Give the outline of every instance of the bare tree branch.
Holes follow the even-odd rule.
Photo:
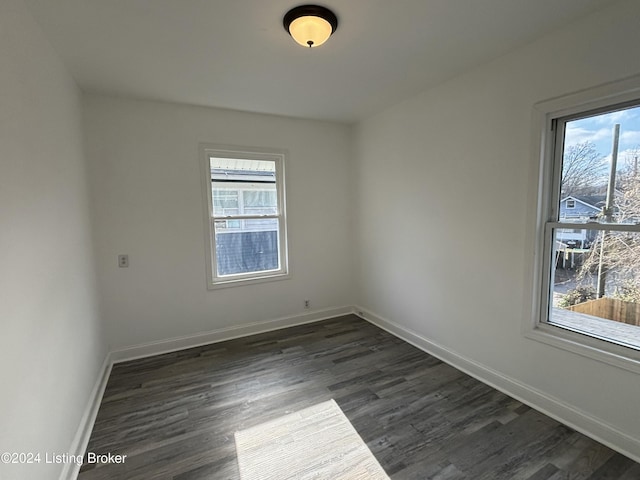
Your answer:
[[[606,179],[606,164],[602,155],[598,153],[593,142],[586,141],[566,148],[563,157],[561,190],[563,198],[570,195],[586,195],[598,193]]]

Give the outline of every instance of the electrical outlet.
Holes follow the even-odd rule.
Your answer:
[[[305,309],[309,309],[310,307],[310,300],[305,300],[304,303],[304,307]]]
[[[125,268],[129,267],[129,259],[128,255],[124,254],[122,255],[118,255],[118,266],[121,268]]]

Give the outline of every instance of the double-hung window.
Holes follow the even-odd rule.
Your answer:
[[[538,111],[542,131],[537,250],[536,306],[530,335],[534,338],[640,372],[640,82],[636,79],[563,99],[546,102]],[[566,215],[565,208],[570,208],[573,212]]]
[[[201,161],[205,207],[208,288],[252,282],[286,278],[288,273],[284,181],[285,151],[201,145]]]

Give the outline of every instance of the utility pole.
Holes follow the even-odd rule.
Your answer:
[[[617,162],[619,142],[620,124],[615,124],[614,131],[612,153],[611,165],[608,184],[606,202],[603,212],[606,224],[613,223],[615,186],[615,179],[617,166]],[[610,235],[608,231],[602,231],[602,239],[600,247],[600,252],[598,268],[598,279],[597,298],[603,297],[605,293],[607,271],[604,260],[605,250],[605,245]]]

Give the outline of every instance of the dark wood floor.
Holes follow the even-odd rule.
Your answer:
[[[158,479],[189,480],[238,478],[234,432],[265,421],[334,398],[392,479],[534,480],[640,480],[640,465],[464,374],[357,317],[345,317],[114,365],[87,451],[127,455],[125,464],[83,465],[79,479]]]

